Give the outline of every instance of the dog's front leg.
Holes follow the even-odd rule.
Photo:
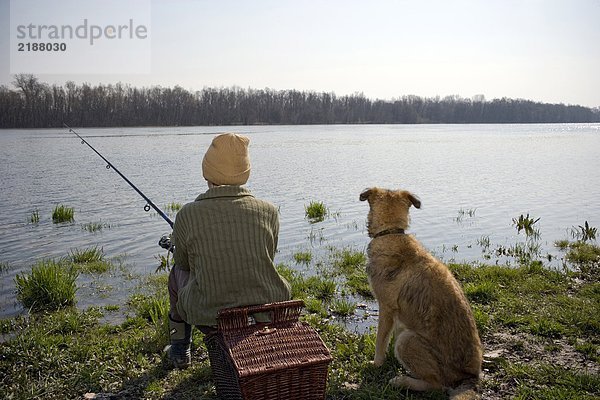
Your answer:
[[[375,353],[373,364],[377,366],[381,366],[384,363],[390,339],[392,333],[393,321],[392,312],[388,310],[380,305],[376,340]]]

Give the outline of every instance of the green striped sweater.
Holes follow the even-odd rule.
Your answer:
[[[175,246],[175,263],[182,269],[191,271],[187,285],[179,291],[177,309],[186,322],[195,325],[215,325],[217,312],[223,308],[248,305],[262,304],[290,299],[290,285],[275,271],[274,256],[277,245],[279,229],[279,218],[277,209],[270,203],[255,198],[246,188],[239,186],[218,186],[211,189],[197,197],[195,201],[184,205],[177,214],[173,231],[173,242]]]

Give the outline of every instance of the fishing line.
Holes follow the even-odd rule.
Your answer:
[[[100,157],[107,163],[106,168],[111,170],[111,168],[133,188],[147,203],[144,207],[144,209],[147,213],[152,207],[173,229],[173,223],[171,219],[160,209],[142,192],[108,160],[73,129],[65,123],[63,122],[64,126],[69,129],[69,132],[74,134],[81,140],[81,144],[86,144],[90,148]]]

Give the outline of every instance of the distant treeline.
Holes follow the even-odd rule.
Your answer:
[[[519,99],[504,98],[487,101],[481,95],[469,100],[456,96],[429,98],[406,96],[390,100],[375,100],[367,98],[361,93],[339,96],[332,93],[290,90],[223,88],[207,88],[192,92],[177,86],[173,88],[154,87],[138,88],[123,84],[93,86],[68,82],[64,86],[52,85],[39,81],[34,75],[21,74],[16,76],[14,83],[15,89],[0,85],[0,128],[31,128],[60,127],[64,121],[71,126],[94,127],[133,126],[165,126],[283,124],[405,124],[428,123],[537,123],[600,122],[600,108],[593,109],[576,105],[548,104]]]

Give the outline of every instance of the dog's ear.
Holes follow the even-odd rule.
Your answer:
[[[368,188],[370,189],[365,189],[360,195],[359,199],[362,201],[368,200],[368,199],[372,192],[372,188]]]
[[[413,193],[408,192],[407,195],[408,198],[411,202],[415,208],[420,209],[421,205],[421,202],[419,198],[412,194]]]

